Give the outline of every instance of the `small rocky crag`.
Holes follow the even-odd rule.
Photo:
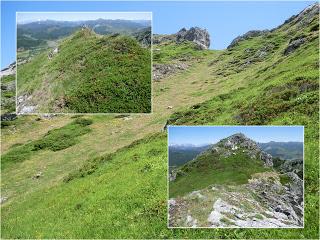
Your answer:
[[[211,150],[213,152],[222,153],[222,151],[225,156],[229,156],[234,153],[231,151],[236,150],[240,148],[246,149],[244,150],[251,159],[257,158],[261,159],[264,163],[264,165],[268,167],[272,167],[273,165],[272,156],[266,152],[262,151],[258,144],[254,141],[248,138],[243,134],[241,133],[237,133],[227,138],[222,140],[216,144],[215,144]]]
[[[206,29],[202,29],[198,27],[192,27],[188,30],[183,28],[175,34],[165,35],[153,34],[153,45],[154,43],[153,52],[161,51],[160,44],[169,44],[173,43],[176,44],[180,44],[187,41],[195,43],[195,50],[204,50],[209,48],[210,44],[210,35]],[[153,81],[159,81],[164,78],[174,74],[178,72],[184,71],[192,64],[185,57],[180,59],[176,59],[175,63],[157,64],[153,64]]]
[[[202,29],[198,27],[193,27],[188,30],[186,28],[182,28],[176,35],[176,40],[177,42],[190,41],[195,42],[198,47],[198,48],[202,50],[204,49],[208,49],[210,45],[210,36],[207,30],[206,29]]]

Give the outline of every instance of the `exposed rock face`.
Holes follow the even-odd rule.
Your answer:
[[[229,49],[237,45],[241,41],[246,40],[253,37],[257,37],[268,33],[270,31],[268,30],[252,30],[248,32],[243,35],[236,37],[230,44],[227,48],[228,49]]]
[[[290,160],[284,161],[284,162],[280,167],[280,171],[286,173],[292,172],[296,174],[302,179],[303,177],[303,160],[301,159],[296,159],[294,160]]]
[[[274,166],[273,165],[272,155],[268,154],[261,150],[258,144],[252,140],[248,138],[243,134],[242,133],[238,133],[231,136],[227,138],[222,140],[218,143],[214,145],[211,151],[222,152],[226,157],[231,155],[233,151],[239,149],[239,148],[243,148],[246,153],[253,159],[258,157],[264,162],[265,166],[270,167]],[[231,151],[225,151],[220,147],[225,148],[231,150]]]
[[[17,110],[18,114],[24,114],[35,113],[37,108],[37,106],[30,104],[31,100],[31,96],[25,95],[20,95],[22,96],[18,96],[17,101]]]
[[[196,43],[200,50],[201,49],[208,49],[210,45],[210,37],[208,32],[206,29],[202,29],[198,27],[193,27],[188,30],[186,28],[182,28],[176,35],[176,40],[178,43],[186,40],[189,41]]]
[[[265,166],[271,167],[273,166],[273,162],[272,157],[271,155],[262,151],[261,150],[260,157],[260,158],[263,162],[264,160]]]
[[[155,34],[153,37],[153,43],[155,44],[159,44],[165,42],[171,41],[175,41],[178,43],[180,43],[184,41],[189,41],[193,42],[197,45],[200,50],[207,49],[209,48],[210,44],[210,36],[207,30],[206,29],[202,29],[198,27],[193,27],[188,30],[186,28],[182,28],[180,31],[175,34],[165,35],[161,35]]]
[[[306,26],[312,22],[315,16],[316,17],[319,13],[319,4],[318,2],[311,5],[306,8],[301,12],[297,15],[294,15],[292,16],[283,23],[283,24],[276,28],[271,31],[273,31],[282,27],[289,24],[291,25],[295,25],[300,29]]]
[[[303,44],[306,42],[305,38],[301,37],[303,38],[294,39],[296,40],[291,40],[288,46],[287,47],[284,52],[284,55],[288,55],[295,51],[297,49]]]
[[[159,80],[175,73],[181,71],[186,70],[189,66],[189,64],[184,62],[176,62],[178,63],[170,64],[153,64],[153,80],[155,81],[159,81]]]
[[[168,203],[169,209],[169,227],[190,227],[194,226],[203,227],[231,227],[235,228],[244,227],[259,227],[266,228],[289,227],[302,227],[303,223],[303,201],[302,188],[296,186],[303,186],[298,177],[294,186],[290,183],[285,185],[280,184],[279,174],[275,172],[256,173],[249,181],[249,183],[237,186],[212,185],[205,189],[195,191],[183,197],[178,197],[174,199],[170,199]]]

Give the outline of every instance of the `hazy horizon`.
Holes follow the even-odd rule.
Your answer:
[[[237,133],[243,133],[247,137],[258,143],[279,142],[286,142],[284,143],[293,142],[304,142],[304,130],[303,126],[169,126],[168,141],[168,146],[177,145],[186,145],[203,146],[207,145],[214,144],[225,138]]]

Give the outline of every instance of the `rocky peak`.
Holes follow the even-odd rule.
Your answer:
[[[265,166],[272,167],[273,165],[273,160],[271,155],[261,150],[261,149],[257,143],[244,135],[243,133],[238,133],[230,136],[224,139],[220,140],[217,144],[213,145],[211,151],[221,153],[225,156],[230,156],[231,154],[235,154],[234,150],[235,151],[242,148],[242,152],[246,152],[247,154],[251,159],[258,158],[264,162]]]
[[[294,15],[285,21],[280,27],[284,25],[289,23],[294,24],[298,24],[303,27],[310,23],[314,18],[314,17],[319,15],[319,3],[317,2],[307,7],[297,15]]]
[[[242,133],[236,133],[238,134],[234,134],[224,139],[219,142],[220,144],[218,145],[223,145],[224,147],[233,149],[238,148],[240,147],[249,149],[256,150],[260,149],[256,142],[255,142],[247,137]]]
[[[210,45],[210,36],[207,30],[206,29],[202,29],[198,27],[191,27],[188,31],[186,28],[182,28],[177,34],[176,32],[176,42],[178,42],[179,43],[188,40],[186,41],[191,41],[197,44],[197,46],[201,49],[208,49]]]

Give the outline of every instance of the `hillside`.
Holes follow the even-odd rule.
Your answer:
[[[124,116],[85,116],[94,122],[87,127],[92,130],[77,138],[75,145],[56,151],[48,149],[39,150],[28,159],[7,166],[2,172],[2,182],[1,209],[2,213],[1,230],[3,238],[145,238],[188,238],[201,239],[208,238],[319,239],[318,158],[319,154],[318,115],[318,55],[319,51],[318,26],[318,4],[299,14],[268,34],[248,37],[235,46],[223,51],[196,50],[193,43],[188,42],[178,43],[174,41],[155,43],[153,50],[158,56],[154,64],[162,65],[154,70],[161,76],[153,84],[153,114]],[[167,141],[164,129],[166,123],[171,124],[203,124],[210,125],[233,124],[280,124],[305,126],[305,184],[304,229],[167,229]],[[1,135],[3,156],[32,141],[43,139],[51,129],[61,129],[75,120],[69,116],[51,116],[20,116],[12,121],[6,121]],[[284,52],[294,40],[294,36],[304,36],[303,44],[286,56]],[[263,49],[271,43],[274,48],[260,58],[259,51]],[[153,132],[153,137],[146,137]],[[209,194],[217,192],[213,190]]]
[[[150,70],[151,54],[149,49],[143,47],[133,38],[121,35],[103,36],[97,35],[89,29],[82,29],[67,38],[58,45],[56,53],[50,51],[39,54],[30,61],[18,66],[17,75],[18,107],[18,113],[50,113],[65,112],[88,113],[137,113],[135,112],[146,113],[151,111],[151,75]]]
[[[170,172],[169,195],[170,199],[169,204],[169,227],[176,227],[280,227],[298,227],[303,225],[303,180],[292,170],[281,173],[273,169],[273,161],[272,156],[262,151],[256,142],[239,133],[222,140],[200,154],[193,160]]]

